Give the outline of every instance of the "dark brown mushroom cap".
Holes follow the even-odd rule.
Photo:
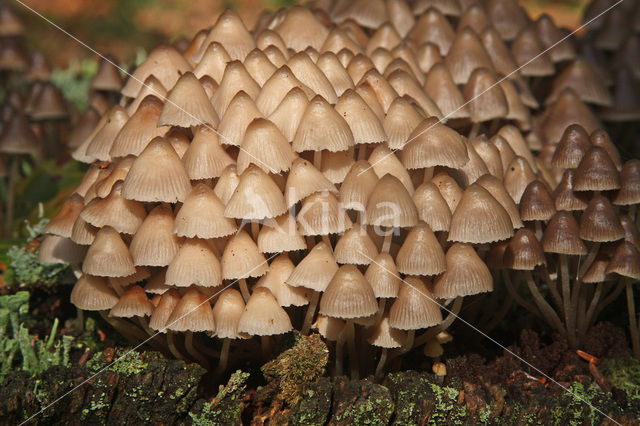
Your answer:
[[[580,237],[585,240],[589,241],[606,242],[618,240],[624,238],[624,231],[614,210],[609,200],[600,194],[595,194],[581,216],[580,225]]]
[[[577,191],[598,191],[620,189],[620,181],[618,172],[613,162],[607,153],[603,148],[596,146],[592,146],[583,158],[576,170],[575,180],[573,188]]]
[[[24,31],[24,26],[21,21],[15,13],[9,3],[4,3],[0,5],[0,36],[4,37],[17,36],[21,35]]]
[[[559,92],[563,89],[569,87],[573,89],[580,97],[582,101],[602,106],[611,106],[613,101],[609,92],[605,85],[593,70],[587,61],[583,59],[579,59],[574,61],[570,64],[554,78],[553,89],[547,99],[547,104],[554,102]]]
[[[533,270],[536,266],[541,265],[546,263],[544,252],[540,243],[533,232],[526,228],[518,230],[507,246],[504,252],[504,265],[508,268],[519,270]]]
[[[551,143],[556,143],[561,139],[565,129],[572,124],[579,123],[589,134],[602,126],[597,118],[587,105],[583,103],[575,92],[569,88],[565,88],[559,95],[557,101],[546,110],[541,125],[542,135]]]
[[[574,59],[576,56],[576,51],[571,39],[566,39],[563,31],[555,25],[552,19],[548,14],[545,13],[540,15],[535,24],[536,33],[545,48],[549,50],[549,54],[553,62],[556,63]]]
[[[69,115],[63,96],[59,89],[55,87],[52,83],[46,82],[35,100],[34,108],[29,114],[33,120],[49,120],[64,119]]]
[[[0,69],[18,72],[24,71],[28,65],[28,61],[16,38],[8,37],[3,39],[0,45]]]
[[[640,159],[633,159],[626,162],[625,163],[620,174],[621,187],[616,193],[613,202],[616,205],[631,205],[640,203]]]
[[[614,273],[637,280],[640,279],[640,253],[634,245],[626,241],[622,241],[617,247],[606,269],[606,273]]]
[[[580,238],[580,229],[575,219],[571,213],[563,211],[558,211],[551,219],[547,225],[542,238],[541,243],[545,252],[573,255],[583,255],[588,252],[584,243]]]
[[[115,65],[116,59],[110,55],[105,56],[107,57],[102,57],[99,63],[98,69],[95,75],[91,81],[90,89],[114,92],[119,92],[122,85],[122,79],[118,67]]]
[[[527,185],[520,200],[519,208],[521,219],[525,221],[539,220],[544,221],[548,220],[554,215],[556,210],[554,204],[551,194],[547,186],[543,182],[536,180]]]
[[[29,70],[26,76],[29,81],[49,81],[51,71],[45,56],[42,52],[36,51],[31,54],[29,66]]]
[[[491,245],[487,254],[486,253],[485,261],[488,266],[493,269],[505,269],[504,258],[504,254],[508,245],[511,240],[504,240],[491,244]]]
[[[0,152],[10,154],[29,154],[33,156],[38,156],[41,151],[40,144],[36,136],[33,132],[26,117],[22,114],[18,113],[14,113],[9,122],[5,124],[0,138]]]
[[[630,216],[626,215],[621,215],[619,218],[621,225],[625,232],[624,240],[634,244],[640,251],[640,232],[635,224],[635,222]]]
[[[617,148],[611,139],[609,135],[604,129],[600,128],[592,132],[590,136],[591,145],[600,147],[605,150],[618,171],[622,171],[622,162],[620,154]]]
[[[613,106],[602,110],[600,115],[604,121],[615,122],[637,121],[640,117],[640,85],[634,77],[629,69],[630,65],[626,65],[619,69],[616,75]],[[640,40],[636,35],[628,40],[635,40],[634,52],[626,55],[619,53],[627,59],[629,54],[638,56],[635,50],[640,49]],[[636,71],[635,78],[640,74],[640,59],[636,59],[637,63],[635,67]]]
[[[551,160],[551,166],[566,169],[577,167],[584,156],[591,146],[589,136],[582,126],[578,124],[573,124],[566,128],[560,141],[556,147]]]
[[[583,192],[574,192],[573,186],[576,174],[575,169],[566,169],[563,174],[560,182],[557,186],[553,193],[555,208],[558,210],[568,211],[583,210],[587,207],[587,194]]]

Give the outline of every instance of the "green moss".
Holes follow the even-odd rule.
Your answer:
[[[296,333],[294,339],[294,343],[292,347],[284,351],[275,359],[267,363],[262,367],[262,371],[267,381],[271,382],[278,387],[282,399],[291,407],[296,406],[299,400],[301,390],[305,384],[314,383],[320,377],[324,375],[329,353],[326,345],[318,334],[306,336]]]
[[[466,413],[466,406],[462,405],[463,406],[458,405],[457,400],[459,394],[458,390],[452,388],[431,383],[430,385],[433,396],[435,399],[435,405],[428,423],[435,425],[447,422],[450,424],[463,424]]]
[[[556,403],[554,407],[550,410],[551,414],[551,423],[561,425],[568,424],[572,426],[587,424],[593,425],[602,423],[604,416],[597,410],[600,410],[610,417],[618,417],[623,414],[619,407],[612,401],[610,393],[604,393],[597,386],[593,384],[586,386],[579,382],[575,382],[569,387],[568,392],[564,392],[555,399]]]
[[[628,402],[633,405],[640,404],[640,360],[630,357],[626,358],[616,358],[605,361],[601,367],[602,372],[611,385],[624,391],[627,396]]]
[[[109,362],[107,361],[103,352],[96,353],[87,363],[88,369],[95,372],[107,367],[106,370],[127,376],[138,374],[146,370],[151,360],[157,358],[158,354],[154,352],[146,353],[140,353],[134,350],[123,348],[117,348],[113,356],[113,361]]]
[[[334,392],[333,397],[334,401],[333,414],[329,424],[340,425],[384,425],[388,424],[395,410],[395,405],[392,398],[391,393],[387,387],[373,383],[369,380],[355,381],[350,381],[343,378],[338,378],[334,384]]]
[[[194,425],[204,426],[217,425],[242,425],[241,414],[243,409],[243,405],[242,401],[246,387],[246,382],[250,374],[237,370],[230,378],[226,386],[220,386],[218,393],[212,401],[205,402],[199,412],[188,412]]]
[[[318,426],[324,425],[331,409],[332,397],[332,384],[330,378],[322,377],[315,383],[308,384],[303,388],[299,402],[291,414],[290,419],[291,424],[295,425]]]

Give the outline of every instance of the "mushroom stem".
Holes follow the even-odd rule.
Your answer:
[[[250,295],[250,293],[245,278],[242,278],[238,280],[239,287],[242,295],[245,302],[246,303],[248,302]]]
[[[263,355],[267,360],[270,357],[271,349],[271,341],[270,336],[260,336],[261,338],[261,344]]]
[[[595,284],[595,292],[592,298],[589,306],[584,316],[581,316],[578,320],[578,324],[579,340],[582,341],[583,340],[596,309],[603,292],[604,283],[600,282]]]
[[[541,269],[540,273],[546,283],[554,303],[559,310],[563,309],[562,299],[558,291],[557,286],[557,282],[551,281],[550,276],[545,263]]]
[[[489,126],[489,135],[494,135],[497,131],[499,127],[500,122],[500,118],[496,118],[492,120]]]
[[[125,322],[116,318],[109,317],[106,311],[99,311],[102,318],[121,334],[131,342],[134,343],[139,343],[149,338],[139,328],[129,322]]]
[[[323,242],[330,248],[332,248],[332,245],[330,240],[329,235],[322,235],[321,237]]]
[[[229,352],[230,346],[230,339],[226,338],[223,340],[217,371],[218,374],[222,374],[226,371],[228,363]]]
[[[313,163],[315,168],[316,168],[319,170],[321,170],[322,158],[322,151],[321,151],[317,150],[319,151],[314,151]]]
[[[564,316],[568,342],[571,349],[576,347],[575,313],[571,301],[571,295],[569,271],[567,255],[563,254],[559,254],[560,276],[562,288],[562,295]]]
[[[591,319],[590,323],[589,323],[588,327],[591,327],[602,310],[619,296],[622,291],[624,290],[626,285],[625,280],[623,280],[619,283],[618,283],[614,290],[607,295],[602,301],[597,304],[596,312]]]
[[[79,308],[75,308],[77,309],[77,313],[76,322],[78,331],[81,333],[84,331],[84,311]]]
[[[413,347],[418,347],[428,342],[434,338],[439,333],[448,329],[457,317],[461,309],[463,298],[460,296],[455,298],[452,306],[446,318],[439,324],[429,329],[421,335],[413,340]]]
[[[166,332],[167,336],[167,342],[169,349],[173,356],[177,358],[177,359],[184,360],[184,356],[183,355],[178,349],[176,346],[175,338],[174,334],[171,330],[167,330]]]
[[[367,152],[368,152],[366,144],[361,144],[358,148],[358,156],[357,160],[366,160],[367,156]]]
[[[382,246],[381,251],[382,252],[389,253],[389,251],[391,246],[394,230],[394,228],[389,227],[391,228],[386,229]]]
[[[10,237],[12,232],[15,204],[15,187],[19,174],[19,153],[10,158],[10,168],[8,181],[5,222],[5,236]]]
[[[386,364],[388,351],[387,348],[382,348],[380,358],[375,370],[374,379],[377,381],[381,379],[384,373],[384,369]]]
[[[528,287],[535,303],[542,314],[544,319],[550,326],[558,331],[563,335],[566,335],[566,331],[558,315],[545,299],[539,291],[532,275],[531,271],[525,271],[525,275]]]
[[[185,346],[187,351],[191,356],[194,359],[202,366],[206,369],[209,369],[209,363],[207,359],[195,348],[193,339],[194,339],[192,331],[187,331],[185,335]]]
[[[509,293],[518,304],[526,309],[530,312],[536,317],[540,317],[541,315],[535,307],[527,302],[521,297],[516,288],[513,284],[510,277],[509,273],[506,269],[502,271],[503,279],[506,288]]]
[[[636,216],[637,212],[637,204],[634,204],[629,207],[628,214],[631,219],[635,223]]]
[[[337,377],[343,375],[343,361],[344,355],[343,353],[345,337],[345,331],[343,331],[338,338],[336,342],[335,353],[335,376]]]
[[[375,322],[377,325],[380,321],[385,311],[386,304],[387,300],[387,298],[383,297],[379,299],[379,305],[378,310],[376,314]]]
[[[600,243],[596,241],[592,246],[585,260],[582,264],[579,270],[578,277],[581,280],[584,275],[592,264],[595,259],[600,247]]]
[[[472,125],[472,126],[468,135],[468,139],[470,139],[470,140],[476,137],[480,129],[480,125],[481,126],[479,122],[474,122]]]
[[[345,329],[349,355],[350,375],[352,380],[359,380],[359,371],[358,366],[357,353],[355,343],[355,328],[353,323],[353,319],[348,319],[346,323],[346,327]]]
[[[303,324],[301,331],[302,335],[306,335],[309,333],[311,325],[315,316],[315,311],[316,311],[320,295],[320,293],[316,291],[313,291],[308,305]]]
[[[640,358],[640,332],[638,322],[638,318],[636,318],[635,305],[634,300],[633,289],[632,284],[630,279],[625,278],[627,304],[629,320],[629,325],[631,337],[632,345],[632,353],[635,358]]]
[[[254,240],[257,241],[259,232],[260,230],[260,225],[259,221],[255,220],[251,220],[251,233]]]
[[[428,183],[432,180],[434,172],[434,167],[428,167],[423,169],[423,183]]]

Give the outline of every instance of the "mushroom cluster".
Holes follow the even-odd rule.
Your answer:
[[[72,156],[91,165],[80,185],[47,228],[39,253],[41,261],[81,264],[81,274],[70,298],[79,309],[98,312],[132,338],[141,329],[123,324],[122,318],[134,318],[149,335],[166,334],[166,348],[179,357],[188,356],[206,364],[210,355],[218,359],[218,369],[224,372],[230,357],[255,356],[258,335],[263,353],[268,354],[274,337],[295,329],[307,335],[312,327],[335,345],[336,374],[342,374],[343,348],[346,343],[352,378],[365,370],[373,347],[381,348],[377,371],[382,371],[387,360],[420,345],[439,357],[446,330],[458,313],[464,297],[493,291],[495,281],[487,263],[522,227],[522,199],[534,180],[555,188],[554,173],[530,148],[547,143],[547,120],[571,120],[574,110],[531,117],[539,104],[528,85],[576,57],[571,47],[545,53],[563,34],[546,16],[532,23],[514,0],[489,0],[485,2],[379,0],[375,1],[330,1],[263,14],[251,32],[233,11],[225,11],[211,28],[198,32],[183,53],[168,44],[155,48],[121,88],[121,102],[107,111]],[[570,86],[554,96],[550,109],[564,102]]]

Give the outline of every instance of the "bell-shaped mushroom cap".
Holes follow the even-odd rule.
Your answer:
[[[82,275],[74,286],[70,296],[71,302],[79,309],[91,311],[110,309],[118,303],[119,297],[109,285],[106,278],[102,277],[96,277],[88,275]]]
[[[535,173],[537,170],[535,160],[528,145],[528,143],[523,136],[519,128],[510,124],[508,124],[501,127],[498,134],[509,146],[514,152],[515,156],[519,156],[525,159]],[[505,163],[508,167],[509,162]]]
[[[530,130],[531,124],[531,114],[528,108],[524,103],[518,89],[513,81],[506,79],[500,79],[498,81],[506,100],[507,104],[507,114],[505,118],[516,121],[523,130]],[[530,148],[535,148],[532,144]]]
[[[580,162],[590,147],[589,134],[578,124],[572,124],[566,128],[560,141],[556,147],[550,164],[554,167],[566,169],[577,168]]]
[[[488,0],[485,7],[490,20],[503,39],[510,41],[516,37],[519,31],[527,25],[528,19],[526,14],[517,2],[510,0]]]
[[[420,15],[429,9],[432,8],[439,11],[441,13],[448,16],[458,17],[462,12],[462,10],[460,2],[454,2],[447,0],[419,0],[412,3],[412,10],[415,15]]]
[[[138,156],[144,149],[150,141],[156,137],[165,135],[170,128],[163,126],[158,127],[158,122],[163,106],[163,102],[153,95],[148,95],[142,101],[134,114],[129,117],[116,135],[108,152],[110,157],[115,158],[130,155]],[[86,152],[89,154],[91,145]]]
[[[466,146],[469,159],[468,162],[457,170],[451,172],[461,181],[464,186],[467,186],[477,181],[482,176],[489,173],[489,171],[484,161],[478,154],[469,140],[465,138],[464,142]]]
[[[603,120],[612,122],[623,121],[633,121],[640,119],[640,101],[638,100],[640,89],[636,79],[632,75],[631,66],[637,70],[634,75],[636,76],[640,75],[640,60],[634,59],[638,62],[634,65],[628,64],[617,71],[615,87],[613,95],[613,106],[603,110],[600,114]],[[640,39],[636,36],[628,39],[627,46],[631,46],[632,51],[635,52],[638,48]],[[618,52],[619,56],[628,60],[628,55],[633,55],[636,53],[628,53]]]
[[[373,259],[366,270],[365,277],[373,289],[375,297],[386,298],[395,298],[398,294],[401,283],[401,279],[393,258],[389,253],[382,252]]]
[[[192,191],[186,198],[175,218],[173,231],[179,236],[190,237],[188,238],[198,237],[206,239],[224,237],[231,234],[236,231],[237,227],[235,221],[224,216],[225,205],[218,198],[210,187],[201,183],[193,187]]]
[[[483,161],[487,168],[489,173],[495,177],[501,180],[504,174],[504,169],[500,152],[497,147],[493,143],[489,141],[485,135],[481,135],[471,140],[471,144],[474,150]]]
[[[402,346],[406,340],[407,336],[405,331],[392,328],[389,323],[389,314],[385,314],[372,330],[371,333],[367,339],[367,342],[374,346],[385,348],[397,348]]]
[[[309,103],[307,96],[303,90],[298,87],[294,87],[286,94],[275,110],[269,116],[269,120],[273,122],[277,126],[288,141],[293,141],[300,122]]]
[[[613,201],[615,205],[632,205],[640,203],[640,160],[636,159],[632,159],[625,162],[620,175],[621,188],[616,193]]]
[[[262,86],[271,76],[277,68],[263,51],[258,48],[251,51],[244,60],[244,66],[251,75],[258,85]]]
[[[398,158],[395,153],[388,148],[385,144],[380,144],[371,152],[367,160],[371,165],[376,175],[380,178],[387,174],[391,175],[397,178],[411,195],[415,191],[411,177],[407,169]]]
[[[463,90],[463,94],[468,103],[472,123],[476,123],[506,117],[508,113],[508,102],[502,89],[494,75],[493,71],[485,68],[477,68],[471,74]]]
[[[326,192],[312,194],[303,201],[303,203],[297,218],[298,228],[302,235],[324,235],[341,233],[352,227],[352,223],[345,211],[340,205],[337,199],[333,194]]]
[[[319,51],[327,36],[329,31],[314,15],[309,8],[299,6],[295,6],[287,11],[284,19],[277,24],[274,29],[281,36],[287,47],[296,51],[304,51],[309,45]]]
[[[0,137],[0,153],[13,154],[29,154],[33,156],[39,156],[41,149],[40,143],[30,127],[27,117],[20,113],[14,113],[8,122],[4,124]]]
[[[24,26],[21,20],[15,13],[10,5],[5,3],[0,6],[0,35],[4,37],[9,36],[18,36],[24,33]]]
[[[539,180],[534,180],[526,188],[520,200],[519,210],[521,219],[525,221],[532,221],[534,220],[547,221],[554,215],[556,211],[551,194],[547,186]]]
[[[90,245],[94,240],[97,233],[99,229],[85,222],[82,218],[78,217],[75,222],[73,226],[71,236],[71,240],[75,243],[81,245]]]
[[[496,199],[486,190],[478,184],[474,183],[465,190],[461,199],[453,213],[449,233],[448,240],[475,244],[479,244],[497,241],[509,238],[513,235],[513,226],[508,213]]]
[[[503,183],[505,188],[513,200],[519,205],[523,193],[529,183],[533,182],[536,178],[535,174],[527,161],[521,157],[517,156],[510,162],[504,177]]]
[[[340,267],[325,290],[320,301],[320,305],[319,314],[337,318],[349,319],[363,317],[367,317],[376,313],[378,308],[375,296],[372,288],[357,268],[352,265],[345,265]]]
[[[166,325],[171,314],[181,299],[180,293],[175,288],[171,288],[160,295],[160,298],[158,303],[154,309],[150,319],[149,320],[149,328],[162,332],[166,332]]]
[[[413,200],[418,211],[419,220],[425,222],[434,232],[441,231],[448,231],[451,221],[452,214],[446,201],[433,182],[426,182],[419,186],[414,193]]]
[[[429,8],[419,15],[415,24],[409,33],[407,37],[417,44],[430,43],[438,48],[439,52],[444,55],[448,53],[455,37],[455,32],[451,25],[444,15],[436,8]]]
[[[268,265],[265,257],[259,250],[256,244],[245,230],[240,230],[229,239],[224,249],[221,261],[222,267],[223,279],[239,279],[263,276],[268,270]]]
[[[442,322],[442,316],[439,305],[423,281],[417,277],[410,276],[404,280],[397,297],[390,309],[389,314],[389,325],[394,328],[402,330],[415,330],[430,327],[438,324]]]
[[[455,243],[447,250],[446,259],[446,271],[441,275],[436,278],[433,288],[433,293],[436,298],[447,299],[493,291],[493,281],[491,273],[486,265],[479,257],[474,249],[470,244]]]
[[[241,146],[247,128],[252,121],[257,118],[262,117],[262,113],[258,109],[251,97],[243,91],[239,91],[232,99],[221,119],[220,123],[218,127],[218,131],[221,136],[221,144]]]
[[[622,162],[620,154],[617,147],[612,141],[608,133],[602,128],[598,128],[591,133],[590,137],[590,141],[593,146],[597,146],[605,150],[619,172],[622,170]]]
[[[233,218],[259,220],[267,218],[273,218],[279,216],[287,210],[286,204],[282,193],[275,182],[262,169],[252,164],[240,175],[240,180],[225,208],[225,216]]]
[[[339,340],[346,325],[345,321],[341,319],[318,314],[315,322],[312,326],[313,329],[318,331],[319,334],[329,341],[335,341]]]
[[[142,287],[138,285],[133,285],[128,288],[109,312],[109,316],[125,318],[151,316],[154,309],[154,306],[148,298]]]
[[[421,115],[408,99],[402,97],[394,100],[390,106],[384,119],[383,126],[388,138],[387,143],[390,149],[402,149],[408,142],[411,135],[414,130],[424,119]]]
[[[217,256],[207,242],[200,239],[195,238],[193,239],[187,239],[182,245],[169,265],[166,274],[166,284],[181,287],[188,287],[193,284],[204,287],[215,287],[222,284],[222,275],[221,266]]]
[[[386,173],[378,182],[369,197],[366,209],[366,215],[364,223],[375,226],[398,227],[408,227],[415,226],[418,221],[418,214],[417,209],[409,193],[399,180],[394,176]]]
[[[415,169],[432,167],[437,166],[444,166],[454,168],[458,168],[469,162],[469,157],[467,153],[467,149],[462,136],[452,129],[442,124],[433,117],[425,120],[415,128],[410,137],[408,144],[401,150],[401,158],[404,165],[409,169]]]
[[[98,232],[85,257],[82,269],[84,273],[96,276],[113,277],[123,277],[131,275],[136,272],[134,266],[132,257],[125,244],[116,230],[109,226],[105,226]]]
[[[361,225],[357,224],[345,232],[337,241],[334,251],[336,261],[341,264],[369,265],[374,258],[378,255],[378,251],[376,245],[369,236],[365,227]]]
[[[93,107],[89,106],[83,114],[79,116],[74,126],[71,130],[66,144],[68,148],[73,150],[77,148],[86,140],[96,127],[100,119],[100,113]]]
[[[214,188],[214,193],[220,200],[224,204],[228,203],[232,196],[239,183],[240,179],[239,175],[237,173],[235,165],[231,165],[226,168],[222,173],[217,182]]]
[[[135,97],[127,107],[126,109],[127,113],[131,115],[135,113],[141,103],[147,96],[152,95],[156,97],[163,102],[166,100],[167,90],[155,76],[151,75],[144,80],[144,83]],[[101,113],[102,104],[94,107]],[[105,99],[104,101],[104,108],[109,107]]]
[[[140,282],[150,277],[150,271],[145,267],[136,267],[136,271],[135,273],[125,277],[113,277],[109,278],[110,284],[115,287],[125,287],[131,284]]]
[[[220,144],[218,133],[214,130],[206,126],[200,126],[195,130],[193,139],[182,157],[182,163],[187,174],[190,179],[205,179],[219,177],[228,166],[235,164],[235,161],[231,158]]]
[[[335,110],[345,119],[351,130],[356,144],[373,143],[380,143],[387,139],[383,126],[379,119],[362,98],[353,89],[348,89],[340,97],[335,106]]]
[[[452,77],[448,70],[443,63],[438,63],[433,65],[427,74],[425,80],[424,89],[426,93],[437,105],[440,110],[448,119],[463,118],[469,117],[470,113],[462,94],[454,82]]]
[[[124,198],[140,201],[157,202],[157,201],[170,202],[183,201],[191,189],[189,178],[176,152],[164,138],[156,137],[147,146],[133,164],[124,181],[122,192]]]
[[[303,287],[311,289],[315,291],[322,292],[326,289],[334,275],[339,268],[330,247],[324,242],[320,242],[311,249],[286,280],[286,283],[295,287]]]
[[[517,70],[517,66],[513,57],[509,49],[500,35],[493,26],[489,26],[480,33],[479,34],[482,44],[486,50],[497,73],[504,75],[513,75]]]
[[[620,188],[620,180],[618,172],[613,162],[607,153],[603,148],[596,146],[592,146],[582,159],[577,169],[573,186],[574,191],[597,191],[617,189]]]
[[[242,63],[238,61],[232,61],[226,66],[222,80],[211,98],[211,102],[213,107],[220,117],[224,116],[230,104],[237,94],[243,91],[252,99],[256,100],[260,92],[260,86],[255,82]]]
[[[583,210],[587,207],[587,203],[585,193],[575,192],[574,193],[573,186],[576,174],[574,169],[565,169],[560,182],[555,189],[553,194],[555,206],[557,210],[571,211],[578,210]]]
[[[420,223],[410,230],[396,257],[396,261],[399,272],[408,275],[437,275],[444,271],[446,267],[445,262],[445,255],[440,245],[433,232],[426,223]]]
[[[314,92],[298,79],[296,77],[288,66],[284,65],[274,72],[272,76],[265,83],[256,98],[256,106],[265,116],[269,116],[275,112],[294,88],[297,88],[302,91],[307,99],[313,96]],[[300,105],[301,101],[296,99],[295,105]]]
[[[588,252],[584,243],[580,238],[580,230],[578,224],[571,213],[564,211],[558,211],[549,221],[543,235],[541,242],[544,251],[548,253],[555,253],[573,255],[583,255]]]
[[[540,40],[537,36],[534,29],[530,27],[521,30],[511,46],[511,52],[519,67],[519,72],[524,76],[545,76],[554,74],[555,71],[553,63],[550,58]]]
[[[86,252],[86,248],[79,245],[72,240],[68,238],[61,237],[56,235],[46,235],[38,248],[38,262],[43,263],[69,263],[78,264],[82,262]]]
[[[62,206],[56,215],[47,225],[44,230],[45,234],[55,235],[66,238],[70,238],[72,233],[73,225],[80,214],[84,206],[83,197],[76,193],[74,193]]]
[[[625,214],[626,215],[620,215],[619,219],[621,225],[625,231],[625,235],[624,239],[629,242],[633,244],[640,250],[640,231],[636,226],[634,220],[630,216]]]
[[[121,95],[131,98],[135,98],[141,90],[148,77],[153,76],[159,81],[164,88],[168,88],[173,87],[180,76],[189,71],[191,67],[181,54],[174,48],[163,44],[153,49],[145,61],[137,67],[122,89]]]
[[[598,252],[595,258],[587,270],[580,278],[583,283],[601,283],[605,281],[609,281],[616,277],[606,274],[606,269],[609,263],[611,257],[610,248],[601,247]]]
[[[261,168],[264,172],[275,174],[288,170],[295,157],[295,155],[289,143],[273,122],[262,118],[257,118],[249,124],[246,130],[237,159],[237,171],[241,174],[248,168],[250,164],[254,164]]]
[[[268,289],[264,288],[256,288],[249,299],[245,308],[239,320],[238,327],[239,332],[246,333],[250,335],[265,336],[281,334],[288,332],[293,328],[289,316],[286,312],[278,303],[275,297]]]
[[[437,188],[449,207],[449,209],[453,212],[462,198],[463,191],[453,178],[445,172],[439,172],[432,178],[432,182]]]
[[[536,33],[545,48],[549,50],[549,55],[552,61],[556,63],[575,59],[576,55],[575,48],[570,39],[567,40],[563,31],[555,25],[552,19],[548,14],[541,14],[535,23]]]
[[[565,129],[571,124],[579,124],[589,133],[601,127],[600,123],[588,106],[583,103],[572,89],[567,88],[560,93],[556,102],[548,108],[544,116],[541,126],[543,135],[549,143],[556,143],[560,141]]]
[[[446,120],[443,116],[442,112],[438,109],[437,105],[425,94],[419,82],[408,73],[402,69],[397,69],[388,75],[388,82],[391,86],[398,96],[409,96],[414,99],[417,105],[424,111],[426,116],[432,116],[441,120]],[[391,102],[396,98],[390,97],[389,99],[385,99],[384,107],[386,111],[390,106]],[[393,96],[393,93],[388,94]]]
[[[302,117],[293,141],[293,149],[297,152],[327,150],[331,152],[342,151],[349,149],[354,143],[354,136],[349,126],[345,120],[325,99],[317,95],[310,102]]]
[[[163,294],[173,287],[171,287],[165,284],[166,268],[163,268],[149,278],[145,287],[145,292],[153,294]]]
[[[572,62],[559,74],[554,78],[552,91],[547,98],[546,103],[549,104],[554,102],[557,98],[559,93],[565,88],[569,87],[573,89],[583,102],[590,103],[602,106],[611,106],[613,101],[607,87],[595,73],[587,61],[583,59],[579,59]]]
[[[182,297],[172,312],[166,323],[166,329],[174,331],[215,331],[215,323],[211,306],[207,297],[195,288],[191,287]]]
[[[201,45],[199,51],[204,48],[204,52],[199,62],[196,66],[193,72],[198,79],[202,78],[204,76],[210,76],[217,82],[221,81],[227,64],[233,60],[231,58],[223,45],[217,42],[212,42],[206,46]]]
[[[331,104],[337,103],[337,96],[330,82],[305,51],[296,53],[289,58],[287,65],[299,80],[313,91],[324,98]]]
[[[85,195],[85,206],[93,199],[93,195],[103,198],[107,197],[111,192],[115,184],[119,181],[125,179],[136,158],[132,155],[113,161],[105,171],[104,179],[101,174],[97,178],[93,187],[89,189]]]
[[[608,198],[598,194],[593,196],[587,207],[582,214],[580,221],[580,237],[585,240],[590,241],[604,242],[615,241],[624,238],[624,230],[620,224],[618,217]]]
[[[242,20],[233,9],[226,9],[219,17],[202,44],[202,49],[192,58],[198,63],[204,54],[205,50],[211,43],[216,42],[224,46],[231,58],[235,60],[244,60],[248,53],[255,48],[255,42]]]
[[[142,223],[147,214],[143,205],[137,201],[124,199],[121,195],[123,181],[118,181],[112,188],[111,192],[106,198],[100,199],[96,198],[84,207],[80,216],[84,220],[93,226],[100,228],[107,226],[111,226],[118,232],[126,234],[135,234],[137,230]]]
[[[169,92],[161,114],[158,121],[158,125],[177,126],[186,128],[202,124],[217,125],[220,120],[202,85],[193,73],[187,72],[181,77]]]
[[[622,276],[631,278],[635,280],[640,279],[640,253],[634,245],[623,240],[617,247],[606,269],[606,274],[615,273]]]
[[[179,249],[179,238],[173,233],[174,221],[174,217],[170,206],[166,204],[161,204],[154,208],[147,216],[142,224],[138,229],[131,242],[130,247],[130,251],[136,266],[165,266],[169,264]]]
[[[320,171],[315,168],[311,162],[301,158],[296,158],[291,165],[291,169],[288,174],[285,189],[285,198],[287,202],[287,206],[290,207],[313,193],[325,191],[336,193],[337,189],[329,180],[324,177]]]
[[[335,184],[343,182],[349,171],[355,162],[354,157],[354,149],[353,147],[348,150],[335,152],[326,151],[322,152],[321,170],[324,176],[331,182]]]
[[[265,220],[258,235],[257,242],[259,250],[263,253],[272,253],[305,250],[307,246],[303,236],[298,232],[295,219],[290,213],[286,213],[276,218]]]
[[[330,51],[324,51],[319,57],[316,64],[331,83],[337,95],[340,96],[348,89],[355,89],[354,83],[345,68],[340,62],[336,54]]]
[[[475,32],[469,28],[466,28],[457,33],[456,37],[448,52],[444,62],[448,69],[455,83],[461,85],[467,83],[473,71],[479,68],[485,68],[492,71],[493,67],[491,60]]]
[[[544,253],[541,244],[537,239],[534,232],[526,228],[522,228],[517,231],[507,246],[504,253],[504,265],[508,268],[516,270],[533,270],[536,266],[541,265],[546,263]]]
[[[233,339],[244,338],[245,336],[238,332],[238,325],[242,314],[245,308],[245,303],[239,291],[234,289],[226,289],[219,295],[213,308],[213,315],[216,327],[216,337],[223,339]]]
[[[264,287],[269,289],[276,298],[280,306],[284,307],[293,306],[303,306],[309,303],[308,295],[311,291],[303,287],[295,287],[290,285],[285,282],[293,271],[295,267],[293,263],[286,254],[282,253],[270,263],[268,272],[260,278],[253,289]]]
[[[353,165],[342,183],[340,187],[340,200],[345,209],[349,209],[364,212],[369,197],[378,182],[378,178],[375,172],[369,163],[363,159],[353,164]]]

